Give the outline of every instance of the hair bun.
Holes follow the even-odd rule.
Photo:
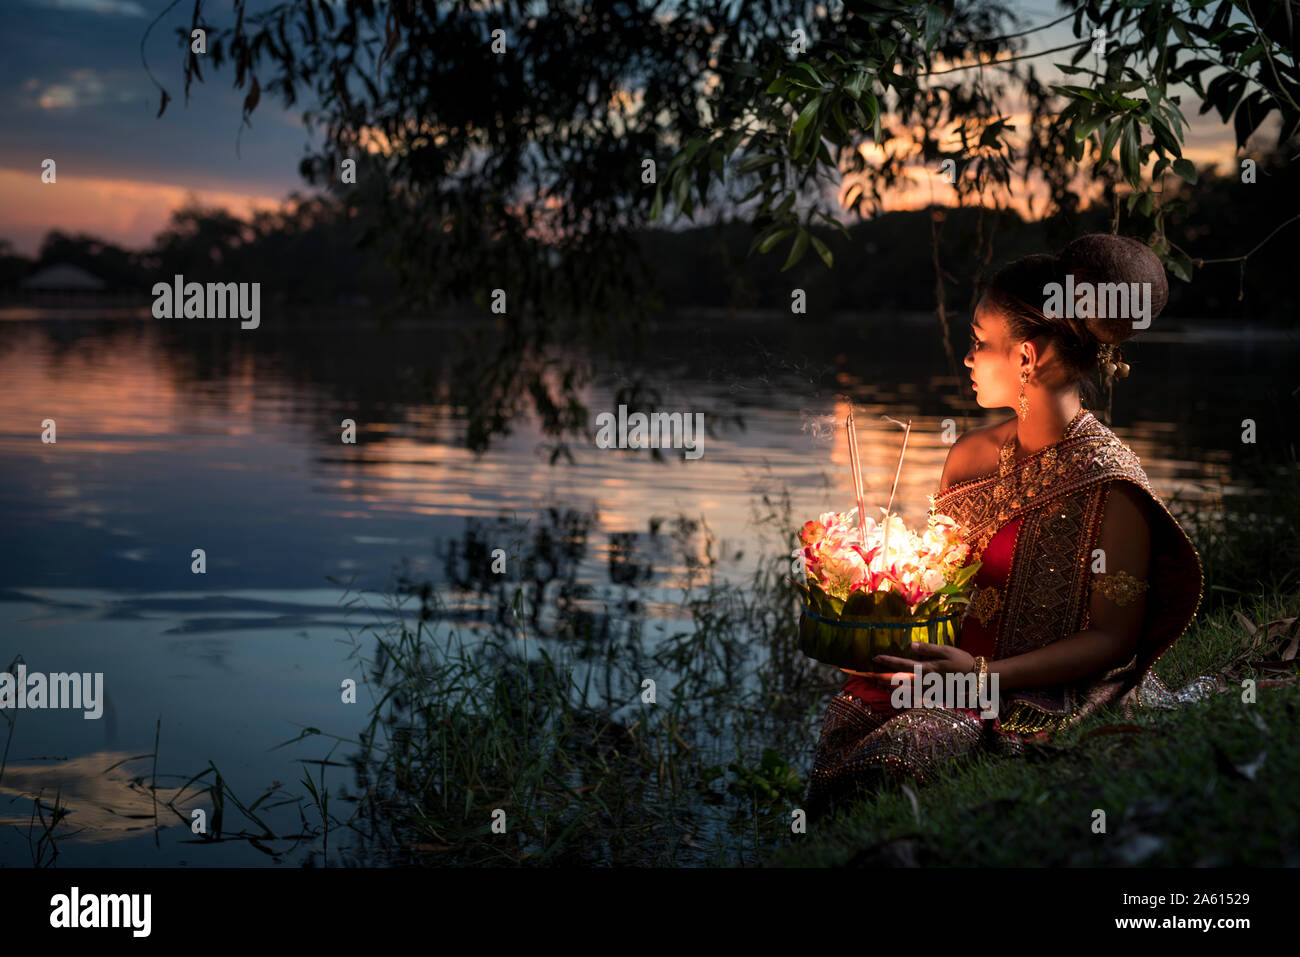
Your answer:
[[[1102,284],[1129,283],[1150,284],[1150,318],[1155,319],[1167,304],[1169,289],[1163,263],[1145,243],[1132,238],[1100,233],[1082,235],[1070,243],[1056,257],[1056,272],[1063,278],[1071,274],[1076,286],[1080,283]],[[1140,329],[1134,328],[1132,315],[1119,317],[1086,317],[1086,327],[1101,344],[1117,344],[1135,336]]]

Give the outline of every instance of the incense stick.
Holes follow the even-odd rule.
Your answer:
[[[846,421],[847,441],[854,484],[854,489],[859,516],[860,532],[864,549],[867,541],[861,469],[852,409],[850,408]]]

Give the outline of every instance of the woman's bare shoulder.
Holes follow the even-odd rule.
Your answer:
[[[999,449],[1015,430],[1016,415],[1005,420],[972,428],[959,437],[950,449],[941,478],[940,491],[958,483],[987,474],[997,467]]]
[[[997,448],[1016,431],[1017,416],[1013,414],[1005,419],[972,428],[965,433],[958,439],[959,443],[964,440],[993,442]]]

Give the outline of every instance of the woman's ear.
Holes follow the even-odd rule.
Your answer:
[[[1019,355],[1019,371],[1031,370],[1042,367],[1043,355],[1036,338],[1030,338],[1021,343]]]
[[[1036,348],[1031,340],[1025,340],[1019,344],[1016,353],[1016,371],[1017,377],[1034,366],[1036,358]]]

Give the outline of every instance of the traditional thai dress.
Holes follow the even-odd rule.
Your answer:
[[[938,765],[982,750],[1003,754],[1023,753],[1025,741],[1042,740],[1108,703],[1129,707],[1166,707],[1204,697],[1215,690],[1215,679],[1206,675],[1174,694],[1157,679],[1150,667],[1186,631],[1201,601],[1203,578],[1198,552],[1149,482],[1136,455],[1088,410],[1079,411],[1060,440],[1015,463],[1013,437],[1002,447],[997,471],[959,483],[930,498],[931,512],[951,516],[967,528],[972,560],[982,560],[956,643],[968,653],[995,661],[1032,651],[1091,627],[1089,601],[1094,588],[1121,604],[1146,591],[1144,622],[1134,656],[1116,668],[1062,685],[1000,693],[994,718],[981,718],[978,708],[893,708],[890,686],[853,676],[831,701],[823,723],[805,807],[813,817],[823,813],[834,799],[889,780],[925,783]],[[1148,509],[1151,539],[1149,577],[1143,583],[1124,573],[1092,573],[1107,496],[1117,481],[1135,484],[1159,507]]]

